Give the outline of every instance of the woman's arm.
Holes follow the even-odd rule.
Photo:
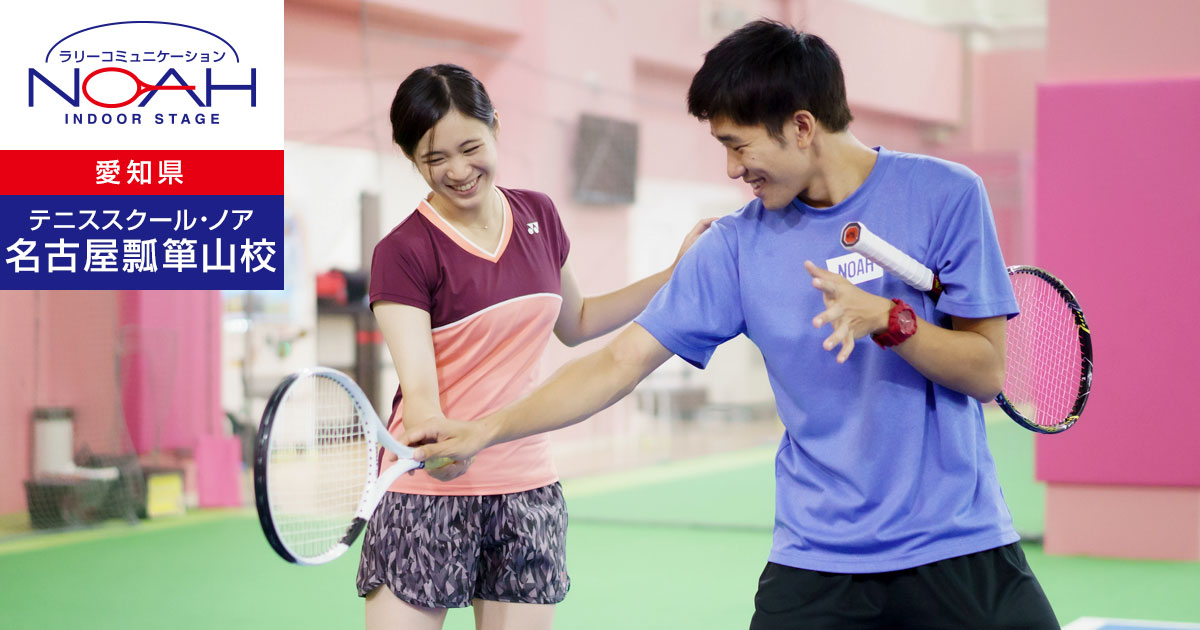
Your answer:
[[[403,420],[406,431],[411,431],[434,419],[444,418],[440,397],[429,313],[419,308],[392,302],[380,301],[374,304],[373,311],[390,353],[400,384],[403,400]],[[428,472],[437,479],[445,481],[463,474],[470,462],[456,462]],[[388,456],[395,458],[389,451]]]
[[[606,334],[628,323],[642,311],[654,295],[669,279],[679,259],[716,218],[709,218],[699,221],[686,236],[674,261],[670,267],[616,291],[598,296],[582,297],[569,259],[562,267],[561,276],[563,302],[554,331],[557,337],[566,345],[573,346]]]

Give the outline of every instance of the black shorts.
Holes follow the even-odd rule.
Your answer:
[[[363,597],[384,585],[399,599],[413,605],[430,608],[468,607],[473,599],[505,602],[556,604],[564,599],[570,583],[565,564],[566,507],[559,482],[548,486],[512,494],[477,496],[430,496],[388,492],[370,519],[365,533],[357,579],[358,594]]]
[[[846,574],[812,571],[768,563],[760,578],[750,630],[838,629],[989,630],[995,629],[1058,630],[1060,625],[1040,585],[1032,572],[1018,543],[894,572],[863,574]]]

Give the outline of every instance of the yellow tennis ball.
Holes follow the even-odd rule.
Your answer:
[[[425,468],[428,470],[435,470],[451,464],[454,460],[448,457],[436,457],[426,461]]]

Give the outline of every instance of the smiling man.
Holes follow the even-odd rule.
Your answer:
[[[720,344],[743,333],[762,350],[785,432],[776,455],[776,520],[770,559],[760,578],[751,628],[1058,628],[1054,613],[1021,552],[987,446],[981,404],[998,393],[1004,379],[1005,319],[1017,312],[982,181],[965,167],[937,159],[868,147],[848,131],[850,116],[839,59],[822,39],[775,22],[757,21],[733,33],[708,52],[688,91],[688,106],[726,149],[727,174],[750,185],[757,199],[713,224],[679,263],[672,277],[640,316],[607,347],[563,367],[534,393],[503,410],[472,422],[442,421],[404,437],[412,444],[424,443],[417,456],[465,458],[488,446],[579,422],[622,397],[673,353],[702,369]],[[883,273],[854,273],[853,282],[829,269],[865,269],[840,248],[841,227],[858,220],[939,274],[945,289],[938,303]],[[868,334],[877,342],[855,346]]]

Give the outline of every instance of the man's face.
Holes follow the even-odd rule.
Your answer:
[[[777,210],[786,207],[807,187],[809,160],[808,154],[800,149],[795,125],[784,124],[782,141],[771,135],[764,125],[743,126],[723,117],[710,120],[710,132],[727,150],[727,174],[734,179],[741,179],[751,186],[753,192],[768,210]]]

